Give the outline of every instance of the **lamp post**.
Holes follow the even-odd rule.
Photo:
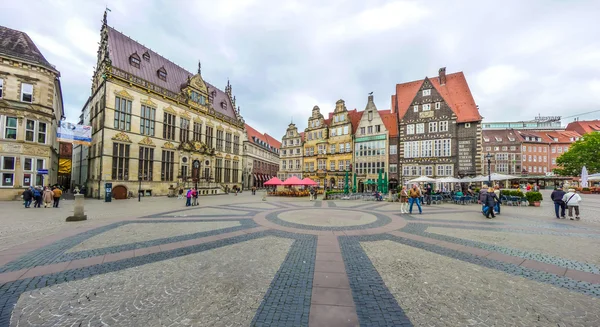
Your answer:
[[[488,151],[488,155],[487,153],[486,157],[488,165],[488,186],[491,186],[491,160],[492,156]]]

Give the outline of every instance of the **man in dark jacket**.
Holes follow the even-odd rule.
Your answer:
[[[565,194],[565,192],[561,189],[563,188],[559,186],[552,192],[551,197],[551,198],[554,202],[555,212],[557,220],[558,219],[563,218],[561,219],[565,219],[565,206],[566,208],[564,201],[562,200]],[[560,217],[559,214],[559,208],[560,210]]]
[[[487,207],[486,218],[490,219],[490,213],[493,219],[494,217],[495,219],[494,209],[495,203],[500,201],[499,200],[496,194],[493,191],[487,190],[485,204]]]
[[[30,187],[23,192],[23,196],[24,204],[25,208],[29,208],[31,204],[33,196],[33,193]]]

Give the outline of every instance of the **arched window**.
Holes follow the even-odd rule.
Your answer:
[[[163,65],[157,72],[157,74],[158,78],[164,81],[168,80],[167,79],[167,72]]]

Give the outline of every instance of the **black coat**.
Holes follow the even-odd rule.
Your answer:
[[[23,199],[27,201],[28,201],[32,200],[33,196],[32,192],[30,192],[32,191],[28,189],[23,192]]]
[[[563,198],[566,193],[562,190],[554,190],[551,195],[551,199],[556,203],[562,204],[563,202]]]
[[[494,192],[487,192],[486,197],[485,205],[489,207],[491,207],[495,206],[496,202],[499,202],[499,200],[497,196]]]

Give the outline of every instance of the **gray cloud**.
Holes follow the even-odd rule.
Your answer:
[[[343,97],[349,109],[364,109],[367,92],[374,91],[378,109],[388,109],[395,84],[435,75],[439,67],[446,66],[449,72],[464,71],[483,116],[490,120],[527,120],[538,114],[567,116],[599,109],[600,93],[600,42],[597,37],[600,3],[596,1],[505,1],[501,3],[474,1],[345,1],[280,1],[276,0],[166,1],[109,1],[109,24],[183,67],[194,72],[198,58],[203,62],[203,76],[215,86],[224,87],[229,77],[246,121],[258,129],[279,138],[292,118],[303,129],[313,106],[318,104],[324,113],[333,109],[336,101]],[[7,26],[28,32],[45,55],[61,72],[68,120],[75,121],[90,91],[90,84],[104,6],[93,1],[64,1],[23,3],[3,2],[0,6],[0,21]],[[600,118],[599,112],[581,119]]]

